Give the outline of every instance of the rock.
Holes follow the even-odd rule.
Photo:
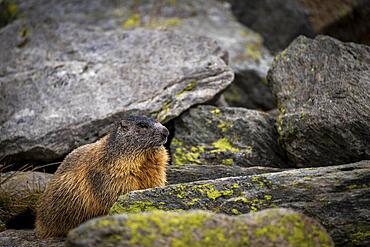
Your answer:
[[[39,197],[45,189],[47,183],[51,179],[52,175],[40,172],[32,172],[9,172],[0,174],[0,221],[5,224],[14,217],[29,210],[33,210]]]
[[[280,141],[286,149],[289,159],[299,167],[314,166],[324,166],[349,163],[366,159],[370,159],[370,93],[370,47],[351,43],[344,43],[326,36],[319,36],[314,39],[299,37],[283,52],[276,59],[269,73],[269,82],[272,89],[277,98],[280,114],[277,122]]]
[[[111,214],[146,211],[155,209],[170,210],[204,209],[219,212],[236,215],[273,207],[287,207],[295,209],[319,220],[329,232],[337,246],[368,246],[370,242],[370,236],[368,235],[370,218],[370,161],[363,161],[358,163],[328,167],[295,169],[287,171],[250,176],[246,176],[172,185],[160,188],[131,192],[121,196],[111,209]]]
[[[0,28],[1,28],[9,23],[15,19],[18,11],[17,5],[14,2],[6,0],[1,0],[0,3]]]
[[[250,73],[246,74],[241,73],[237,73],[235,76],[234,83],[231,84],[223,94],[226,104],[217,104],[217,106],[227,106],[242,107],[250,109],[256,109],[266,111],[271,110],[276,108],[276,102],[275,98],[270,90],[267,85],[266,74],[260,75]]]
[[[64,245],[64,239],[55,239],[51,238],[45,239],[41,239],[37,238],[35,232],[32,230],[5,230],[7,231],[0,232],[0,246],[3,247],[36,247],[34,246],[41,247],[63,247]]]
[[[200,106],[191,109],[175,121],[175,133],[171,145],[172,164],[177,165],[181,165],[187,163],[207,165],[237,165],[243,167],[259,166],[278,167],[286,167],[287,165],[284,160],[282,151],[277,142],[277,134],[274,124],[274,119],[267,114],[262,112],[240,108],[218,108],[211,106]]]
[[[357,0],[353,1],[343,0],[333,0],[329,2],[326,2],[318,0],[298,0],[304,6],[308,13],[310,21],[316,32],[326,34],[344,41],[349,41],[370,45],[370,38],[369,34],[370,30],[370,23],[368,20],[370,13],[370,0]]]
[[[237,75],[233,84],[239,89],[238,93],[247,97],[238,98],[234,97],[234,89],[228,89],[225,93],[228,104],[232,106],[240,106],[268,110],[276,107],[274,98],[266,83],[266,75],[272,61],[272,57],[269,52],[263,45],[263,40],[260,35],[237,22],[230,9],[229,5],[218,1],[208,0],[200,1],[196,0],[178,1],[174,2],[168,1],[125,1],[126,9],[122,10],[123,26],[127,29],[131,29],[139,27],[162,28],[179,31],[195,35],[206,36],[217,41],[224,50],[228,51],[229,57],[230,65]]]
[[[111,216],[99,218],[88,222],[71,231],[68,235],[65,245],[69,247],[96,246],[226,246],[301,246],[302,242],[310,246],[335,246],[323,227],[313,220],[299,213],[285,209],[269,209],[254,214],[238,217],[212,213],[206,211],[172,212],[155,211],[148,213]]]
[[[272,52],[276,53],[282,50],[293,40],[299,35],[313,36],[314,32],[306,10],[302,4],[295,0],[261,0],[257,1],[249,0],[228,0],[232,6],[232,11],[240,22],[261,34],[265,40],[265,44]]]
[[[248,168],[236,166],[216,165],[211,165],[201,164],[203,165],[195,164],[185,164],[180,166],[176,166],[172,165],[167,168],[167,180],[168,184],[174,184],[205,180],[221,178],[225,177],[244,176],[276,172],[282,171],[282,169],[269,167],[248,167]]]
[[[113,15],[115,8],[126,5],[119,3],[113,4],[102,1],[45,1],[21,1],[18,8],[28,14],[3,28],[0,34],[0,48],[2,52],[0,59],[0,156],[10,160],[34,161],[39,160],[46,162],[60,158],[76,147],[94,141],[105,133],[110,124],[128,114],[144,114],[151,115],[165,122],[177,116],[192,105],[208,101],[230,84],[233,79],[233,73],[224,60],[227,53],[213,41],[204,37],[192,36],[177,32],[141,29],[125,31],[121,24],[123,17]]]

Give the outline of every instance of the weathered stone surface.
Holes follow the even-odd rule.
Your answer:
[[[305,8],[307,10],[309,17],[311,23],[316,32],[325,34],[339,39],[342,41],[348,41],[370,45],[370,24],[369,20],[370,10],[370,0],[333,0],[329,1],[311,0],[298,0]]]
[[[230,84],[233,79],[233,73],[224,61],[226,52],[213,41],[204,37],[196,37],[169,31],[138,29],[126,32],[122,26],[123,16],[115,16],[116,7],[126,5],[102,1],[20,1],[19,8],[25,16],[3,28],[0,32],[0,109],[0,157],[28,160],[52,160],[61,157],[76,147],[95,140],[104,133],[112,122],[127,114],[149,114],[164,122],[177,116],[192,105],[208,101]]]
[[[277,132],[274,125],[275,121],[269,114],[253,110],[249,110],[241,108],[218,108],[211,106],[199,106],[191,109],[175,121],[175,134],[171,144],[172,163],[175,165],[181,165],[187,163],[199,164],[228,165],[237,165],[243,167],[258,166],[281,167],[287,166],[282,157],[282,152],[277,142]]]
[[[285,209],[269,209],[254,214],[235,217],[203,211],[177,212],[170,212],[156,211],[148,213],[111,216],[99,218],[88,222],[71,231],[68,235],[65,245],[71,247],[96,246],[282,246],[301,246],[302,242],[310,246],[335,246],[323,227],[313,220],[299,213]]]
[[[263,37],[265,41],[265,45],[273,52],[278,52],[285,48],[290,42],[300,34],[309,35],[309,36],[314,34],[312,26],[309,21],[306,9],[296,0],[261,0],[257,1],[249,0],[227,0],[231,3],[233,12],[241,23],[260,33]]]
[[[283,52],[276,59],[269,73],[269,82],[277,98],[280,114],[277,122],[280,139],[286,150],[290,160],[298,166],[323,166],[348,163],[370,158],[370,68],[370,47],[351,43],[344,43],[326,36],[319,36],[314,39],[299,37]]]
[[[9,23],[14,20],[17,14],[18,10],[17,6],[14,2],[7,0],[1,0],[0,3],[0,28],[1,28]]]
[[[33,209],[35,207],[37,200],[41,194],[45,189],[47,183],[51,179],[52,175],[40,172],[9,172],[0,174],[0,221],[5,223],[9,220],[14,216],[19,214],[29,209]]]
[[[33,230],[5,230],[7,231],[0,232],[0,246],[3,247],[56,247],[60,247],[64,246],[64,239],[51,239],[53,238],[45,239],[40,239],[38,238]]]
[[[167,174],[167,180],[168,184],[173,184],[190,182],[228,177],[243,176],[253,175],[267,173],[277,172],[282,171],[282,169],[269,167],[249,167],[229,166],[223,165],[189,164],[185,164],[180,166],[175,166],[173,165],[168,167],[166,172]]]
[[[137,1],[125,1],[125,7],[122,11],[123,25],[126,29],[132,29],[138,27],[163,28],[180,31],[194,35],[199,35],[208,37],[217,41],[223,49],[228,51],[230,64],[237,76],[233,84],[240,90],[239,94],[246,95],[246,97],[235,97],[234,89],[228,89],[225,93],[228,104],[232,106],[241,106],[249,108],[270,109],[276,107],[274,98],[269,88],[267,87],[265,78],[272,61],[272,57],[269,52],[263,45],[263,40],[260,35],[237,22],[230,10],[230,5],[218,1],[208,0],[199,1],[197,0],[171,1],[150,1],[141,0]]]
[[[240,214],[272,207],[287,207],[296,209],[319,220],[329,232],[338,246],[368,246],[370,242],[369,232],[370,228],[370,161],[363,161],[357,163],[338,166],[315,168],[298,169],[280,172],[259,175],[228,178],[166,186],[166,187],[132,192],[120,197],[117,203],[112,206],[111,213],[137,212],[155,209],[172,210],[204,209],[231,214]]]
[[[265,111],[277,108],[276,107],[276,101],[274,96],[270,90],[267,85],[266,74],[259,75],[251,73],[243,74],[241,71],[240,73],[236,73],[234,81],[227,89],[223,94],[226,104],[216,104],[219,106],[229,106],[242,107],[250,109],[256,109]]]

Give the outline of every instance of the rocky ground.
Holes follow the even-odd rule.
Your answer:
[[[338,0],[334,7],[314,1],[297,0],[283,1],[196,0],[176,1],[108,1],[0,0],[0,189],[0,246],[281,246],[370,246],[370,49],[366,33],[370,30],[365,17],[369,11],[369,0],[354,1]],[[171,156],[171,163],[167,169],[168,186],[131,192],[120,197],[110,210],[110,215],[88,221],[70,232],[66,238],[41,240],[36,237],[34,230],[34,207],[52,174],[62,159],[76,147],[93,142],[104,135],[115,121],[130,114],[143,114],[152,116],[166,125],[171,133],[167,147]],[[319,33],[366,44],[345,42]],[[349,23],[357,27],[351,30]]]

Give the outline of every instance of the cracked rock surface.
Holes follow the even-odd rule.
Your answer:
[[[69,3],[52,1],[44,1],[38,4],[29,1],[20,3],[20,9],[24,11],[24,16],[3,28],[0,33],[0,48],[2,52],[0,60],[0,156],[15,160],[36,160],[49,161],[62,157],[76,147],[95,140],[104,134],[111,123],[127,114],[150,114],[165,123],[193,105],[211,100],[215,95],[227,87],[233,79],[233,73],[224,60],[226,53],[213,41],[207,38],[169,31],[141,29],[127,30],[107,16],[100,16],[96,13],[103,4],[101,1],[85,1]],[[65,12],[69,15],[59,14]]]

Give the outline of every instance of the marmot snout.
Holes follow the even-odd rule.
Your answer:
[[[120,194],[135,190],[157,187],[165,185],[166,179],[165,171],[168,161],[168,154],[163,145],[167,140],[169,132],[162,124],[150,118],[142,116],[130,116],[115,124],[111,131],[104,137],[94,143],[81,146],[70,153],[61,164],[41,197],[37,208],[36,219],[36,232],[41,237],[56,237],[63,236],[71,229],[91,218],[106,214]]]

